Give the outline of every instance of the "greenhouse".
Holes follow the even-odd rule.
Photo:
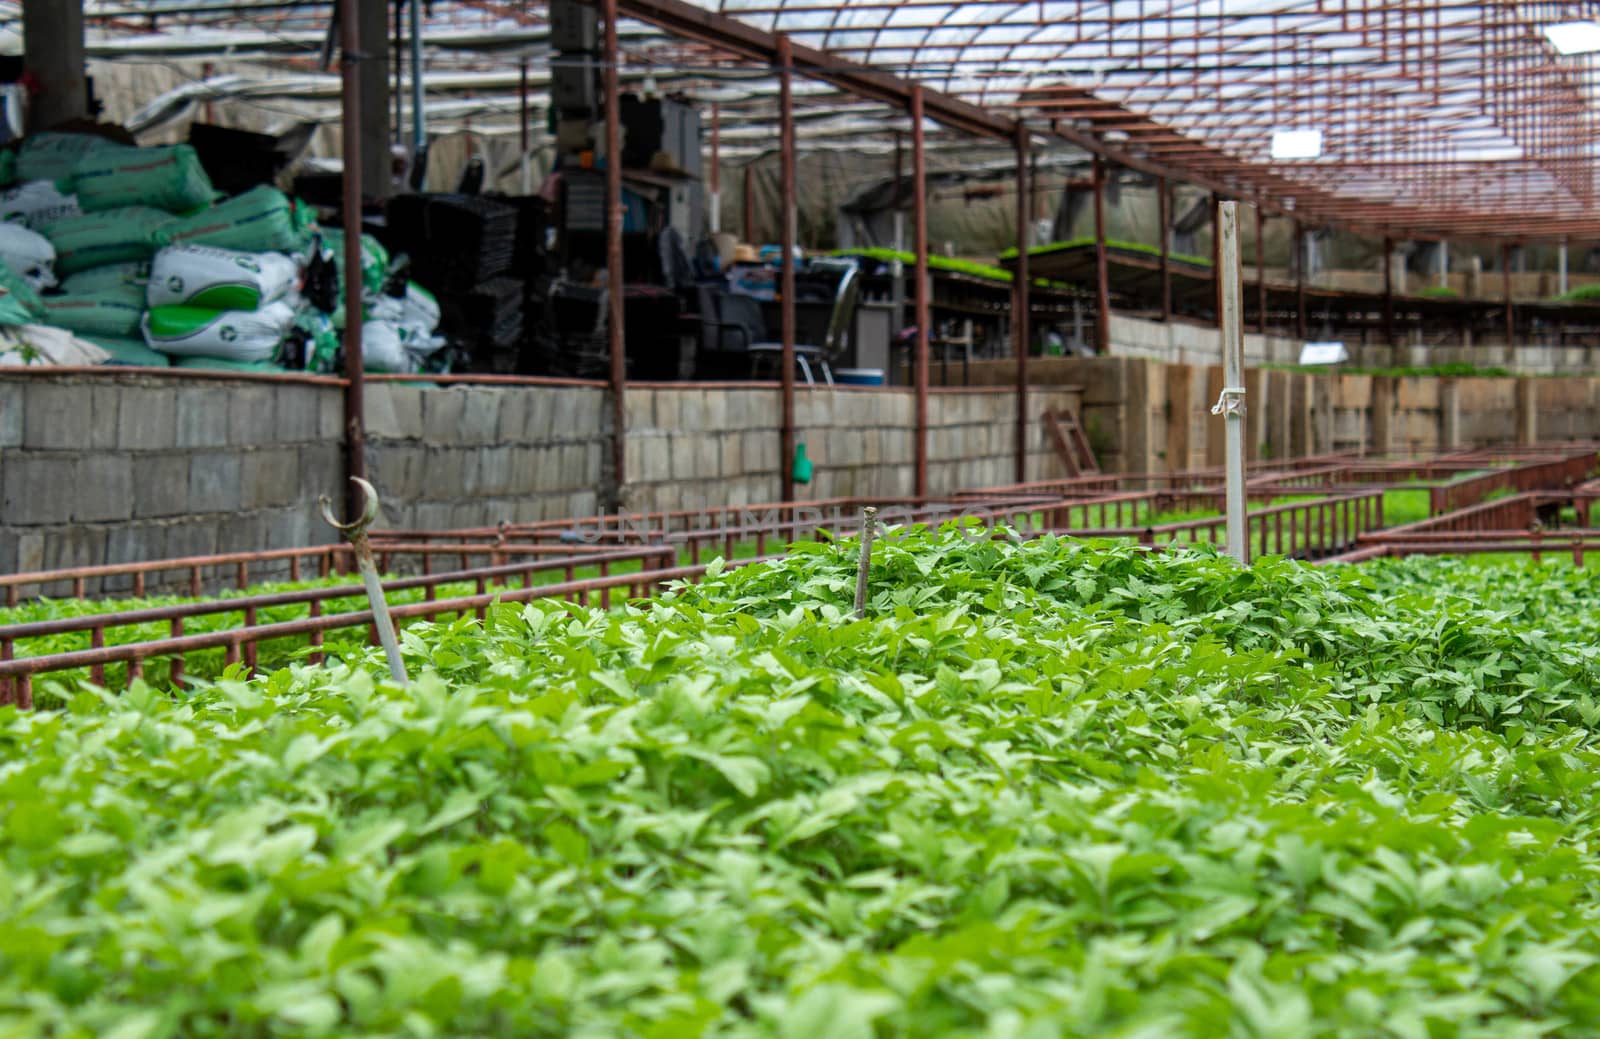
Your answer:
[[[863,1039],[1600,1037],[1600,650],[1600,212],[1594,4],[1261,0],[0,0],[0,1036],[172,1039],[296,1036]]]

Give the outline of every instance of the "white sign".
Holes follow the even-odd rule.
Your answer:
[[[1303,366],[1340,364],[1349,361],[1349,354],[1343,342],[1305,342],[1302,347],[1299,364]]]

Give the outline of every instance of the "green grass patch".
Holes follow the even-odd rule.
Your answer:
[[[927,258],[929,269],[959,274],[1006,284],[1014,282],[1014,273],[1003,268],[965,259],[930,254]],[[867,259],[886,264],[896,261],[908,266],[915,262],[915,256],[910,252],[879,247],[835,250],[832,255]],[[1073,287],[1065,283],[1043,279],[1034,279],[1033,283],[1040,288],[1069,289]]]
[[[1029,249],[1029,256],[1044,256],[1095,245],[1095,239],[1091,237],[1079,237],[1073,239],[1039,245]],[[1160,248],[1145,243],[1111,239],[1107,239],[1106,244],[1110,249],[1156,257],[1160,256]],[[1193,266],[1210,268],[1213,264],[1210,258],[1191,254],[1169,252],[1169,260]],[[1013,247],[999,254],[1001,259],[1015,259],[1018,251]]]

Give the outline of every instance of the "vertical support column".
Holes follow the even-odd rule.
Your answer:
[[[710,198],[709,227],[712,234],[721,231],[720,180],[720,104],[713,102],[711,110],[711,158],[709,180]]]
[[[1220,266],[1222,262],[1220,218],[1221,197],[1212,193],[1210,204],[1211,236],[1211,257],[1214,294],[1214,314],[1219,331],[1222,324],[1222,280],[1220,272]]]
[[[359,53],[358,72],[361,84],[359,118],[359,155],[364,195],[376,199],[387,199],[393,182],[388,97],[388,0],[348,0],[348,4],[357,8],[361,39],[367,42],[366,51]]]
[[[530,145],[531,141],[530,126],[530,112],[528,98],[528,61],[524,60],[520,63],[519,86],[519,154],[520,186],[523,194],[531,193]]]
[[[1558,272],[1557,295],[1565,295],[1568,290],[1568,241],[1564,238],[1558,245]]]
[[[1536,443],[1539,439],[1538,416],[1538,391],[1541,380],[1524,376],[1516,378],[1515,387],[1515,401],[1516,439],[1518,444],[1525,445]]]
[[[344,295],[347,301],[344,339],[346,374],[344,405],[345,435],[346,515],[359,516],[365,505],[365,494],[351,480],[366,477],[364,407],[363,325],[361,261],[362,193],[362,163],[353,159],[361,150],[361,88],[359,64],[361,33],[360,14],[354,2],[346,2],[340,8],[342,146],[345,157],[343,181],[343,219],[345,263]]]
[[[1017,414],[1015,454],[1015,480],[1020,483],[1027,480],[1028,417],[1027,368],[1031,339],[1031,279],[1029,264],[1031,209],[1029,195],[1028,161],[1030,140],[1026,126],[1020,119],[1016,127],[1015,149],[1017,168],[1016,228],[1018,253],[1014,272],[1012,328],[1013,346],[1016,363],[1016,380],[1015,403]]]
[[[25,70],[38,84],[38,90],[32,99],[29,115],[29,131],[41,130],[88,115],[84,33],[83,0],[27,0],[22,6]]]
[[[924,136],[924,99],[921,85],[913,85],[910,94],[910,115],[912,126],[915,324],[917,331],[914,365],[915,411],[915,496],[924,499],[928,493],[928,392],[931,309],[929,295],[925,141]]]
[[[743,236],[745,241],[752,244],[756,242],[755,227],[755,212],[753,190],[754,186],[754,159],[743,167]]]
[[[1307,338],[1307,318],[1305,284],[1306,252],[1304,231],[1300,222],[1295,220],[1293,232],[1294,266],[1296,306],[1296,335],[1302,342]]]
[[[1393,240],[1386,236],[1383,240],[1383,278],[1384,308],[1383,313],[1384,329],[1384,343],[1386,347],[1394,347],[1394,344]]]
[[[1264,335],[1267,330],[1268,299],[1265,278],[1265,254],[1264,221],[1260,198],[1258,196],[1254,211],[1254,240],[1256,252],[1256,284],[1258,300],[1258,331]]]
[[[1104,160],[1097,155],[1093,161],[1093,204],[1095,235],[1096,290],[1096,351],[1102,355],[1109,354],[1110,336],[1110,312],[1109,283],[1104,196],[1106,172]]]
[[[625,213],[622,192],[622,171],[620,109],[620,81],[617,0],[601,0],[601,15],[604,22],[602,53],[603,68],[607,270],[609,382],[612,416],[612,509],[619,512],[625,500],[624,487],[626,472],[626,425],[625,276],[623,253],[623,228]]]
[[[1157,180],[1159,199],[1159,216],[1160,228],[1159,257],[1161,292],[1161,315],[1163,322],[1169,320],[1172,312],[1172,289],[1170,265],[1171,217],[1170,213],[1171,193],[1166,176],[1159,176]]]
[[[790,39],[785,35],[780,35],[777,42],[780,82],[780,149],[781,272],[780,295],[781,330],[781,396],[782,441],[780,458],[782,501],[794,500],[793,466],[796,443],[795,420],[795,354],[796,332],[795,289],[795,256],[797,229],[795,131],[792,94],[793,62]]]
[[[1516,347],[1515,312],[1512,291],[1511,258],[1512,246],[1508,243],[1502,245],[1501,252],[1502,281],[1505,312],[1506,343],[1508,347]]]
[[[1220,202],[1216,209],[1219,238],[1219,275],[1224,387],[1217,406],[1223,415],[1226,425],[1225,493],[1227,524],[1227,553],[1242,565],[1248,563],[1248,546],[1245,483],[1243,335],[1236,202]]]
[[[403,145],[404,114],[402,104],[405,96],[404,79],[405,54],[404,49],[405,39],[403,23],[405,0],[393,0],[392,40],[390,45],[392,74],[389,90],[392,102],[391,131],[394,144]],[[202,67],[202,79],[209,79],[212,73],[211,63],[207,62]],[[206,116],[206,122],[214,122],[214,117],[208,112]]]
[[[427,141],[424,93],[425,74],[423,61],[421,0],[410,0],[408,12],[409,20],[409,43],[411,55],[411,77],[410,82],[412,113],[412,150],[413,162],[423,161]],[[424,184],[425,176],[415,182]]]

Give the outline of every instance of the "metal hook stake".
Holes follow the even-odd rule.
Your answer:
[[[325,495],[318,497],[322,516],[329,525],[340,532],[352,547],[368,597],[380,643],[384,649],[391,676],[397,684],[406,685],[408,678],[367,535],[367,529],[378,518],[379,500],[375,487],[361,477],[351,477],[352,481],[361,489],[365,497],[365,507],[360,517],[348,523],[340,523],[332,512],[330,499]]]
[[[855,616],[859,619],[864,617],[867,597],[872,545],[877,525],[877,508],[868,506],[862,509],[862,526],[860,538],[860,551],[854,605]]]

